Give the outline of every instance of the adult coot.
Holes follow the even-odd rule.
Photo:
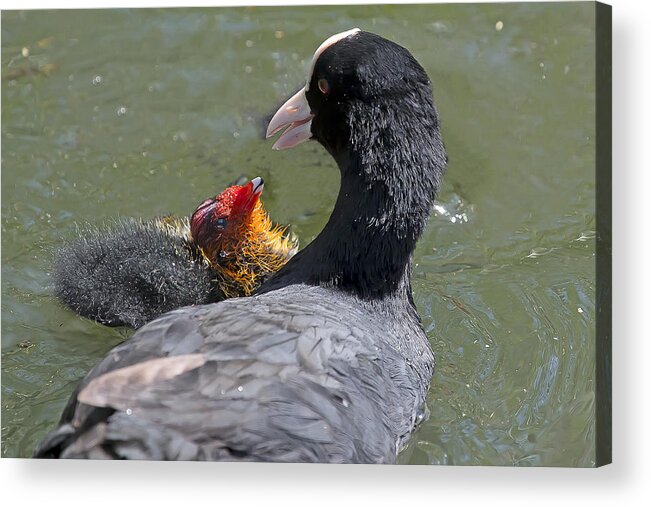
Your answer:
[[[229,297],[247,296],[290,259],[297,249],[296,239],[286,234],[286,229],[273,224],[265,211],[260,198],[263,188],[263,179],[258,177],[244,185],[233,185],[217,196],[201,203],[190,218],[169,216],[146,221],[130,220],[117,222],[111,229],[84,232],[78,239],[58,250],[54,264],[54,286],[57,297],[78,314],[111,326],[125,325],[137,328],[168,311],[185,306],[217,302]]]
[[[270,135],[287,127],[274,146],[285,149],[313,136],[332,154],[341,171],[341,188],[332,214],[322,233],[252,296],[173,311],[144,326],[93,369],[70,400],[58,428],[41,443],[35,456],[57,457],[314,462],[392,463],[420,418],[435,361],[410,294],[411,255],[427,221],[446,161],[428,75],[406,49],[377,35],[356,29],[329,38],[315,53],[306,86],[281,108],[270,124]]]

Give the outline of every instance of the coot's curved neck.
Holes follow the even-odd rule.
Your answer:
[[[328,147],[338,164],[341,172],[341,186],[333,212],[326,226],[316,239],[292,259],[277,275],[267,290],[291,283],[304,283],[338,287],[365,297],[375,298],[398,292],[409,293],[410,287],[411,255],[427,221],[445,163],[445,154],[440,138],[438,122],[430,96],[421,109],[407,111],[398,104],[385,105],[381,111],[369,111],[370,105],[360,105],[362,111],[350,113],[358,118],[347,140],[345,149],[337,150]]]

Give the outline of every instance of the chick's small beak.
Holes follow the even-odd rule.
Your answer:
[[[260,177],[256,177],[245,185],[240,187],[232,204],[232,215],[235,216],[242,213],[249,213],[254,209],[258,202],[262,193],[264,186],[264,180]]]
[[[272,149],[278,150],[291,148],[306,141],[312,137],[311,128],[311,121],[314,115],[312,113],[305,94],[305,88],[302,88],[293,96],[283,104],[270,121],[267,131],[266,136],[268,138],[274,135],[286,127],[287,127],[272,147]]]
[[[257,177],[250,181],[252,185],[252,191],[254,195],[259,195],[262,193],[264,186],[264,181],[261,177]]]

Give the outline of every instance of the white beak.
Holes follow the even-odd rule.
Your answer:
[[[282,105],[272,118],[267,129],[266,137],[268,138],[274,135],[284,128],[288,127],[281,135],[271,148],[277,150],[292,148],[306,141],[312,137],[311,128],[311,121],[314,115],[312,114],[305,95],[305,88],[302,88],[293,96]]]

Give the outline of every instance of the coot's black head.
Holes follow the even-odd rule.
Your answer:
[[[335,159],[341,172],[341,186],[331,217],[319,236],[292,260],[276,279],[276,285],[300,282],[340,287],[364,296],[380,297],[399,290],[407,294],[410,257],[427,221],[446,163],[446,157],[428,75],[407,49],[376,34],[354,29],[330,37],[316,51],[311,63],[305,86],[286,102],[271,119],[267,132],[268,137],[283,131],[274,145],[275,149],[290,148],[310,139],[317,139]]]
[[[420,107],[420,95],[432,95],[428,77],[420,65],[406,49],[393,42],[369,32],[358,32],[333,45],[323,52],[315,63],[306,93],[306,97],[313,113],[312,133],[329,151],[339,152],[350,140],[349,125],[364,121],[365,108],[371,122],[374,113],[380,114],[384,103],[409,100],[409,106]]]
[[[318,48],[311,63],[306,86],[285,103],[270,122],[267,135],[271,136],[288,126],[275,144],[276,149],[290,148],[310,138],[318,140],[336,158],[344,151],[355,145],[357,138],[355,130],[375,128],[380,134],[387,120],[396,122],[387,127],[397,129],[408,128],[410,120],[416,120],[424,115],[432,118],[432,123],[438,128],[430,81],[425,71],[406,48],[375,34],[354,29],[331,37]],[[402,111],[400,118],[393,113],[397,110]]]

